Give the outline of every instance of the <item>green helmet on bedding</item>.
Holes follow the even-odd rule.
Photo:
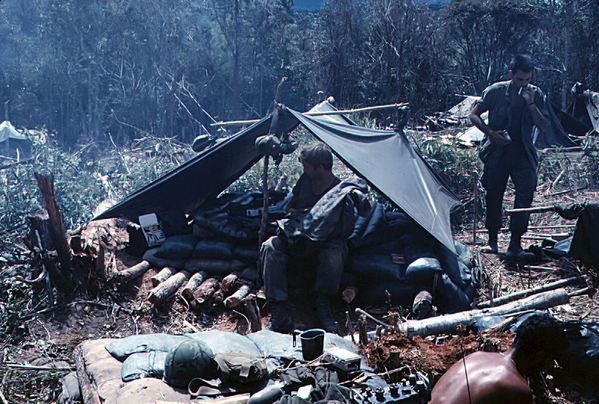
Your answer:
[[[163,380],[171,386],[186,388],[191,380],[197,377],[205,379],[213,379],[217,377],[216,368],[216,363],[213,359],[214,355],[211,349],[204,342],[190,338],[181,342],[170,348],[166,356],[164,374]]]

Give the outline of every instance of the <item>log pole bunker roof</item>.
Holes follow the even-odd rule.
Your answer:
[[[279,115],[279,125],[284,125],[289,131],[301,124],[317,138],[329,146],[335,155],[353,171],[400,208],[449,249],[455,252],[450,222],[450,211],[461,203],[417,151],[412,147],[403,132],[383,131],[359,127],[342,115],[309,116],[285,107],[284,113]],[[175,212],[190,213],[199,207],[207,200],[217,196],[263,157],[256,151],[255,140],[269,132],[272,113],[258,122],[199,154],[194,158],[137,191],[125,199],[97,216],[93,220],[123,216],[136,223],[140,215],[156,212]],[[325,101],[312,108],[309,112],[327,112],[336,110],[329,102]]]

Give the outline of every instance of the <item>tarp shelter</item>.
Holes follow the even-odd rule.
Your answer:
[[[9,121],[5,121],[0,124],[0,155],[7,157],[11,157],[23,154],[24,148],[27,149],[23,143],[27,143],[27,137],[23,134],[17,131]],[[17,154],[16,151],[13,154],[12,150],[16,150],[17,148],[21,150],[21,153]]]
[[[567,129],[569,133],[577,135],[583,135],[592,130],[599,134],[599,93],[588,90],[582,91],[578,82],[571,90],[575,97],[573,102],[564,111],[570,119],[565,123],[562,119],[563,126]]]
[[[291,130],[301,123],[317,138],[327,144],[336,156],[358,175],[367,180],[370,185],[388,198],[449,249],[456,252],[450,225],[450,210],[460,202],[431,168],[409,143],[403,132],[383,131],[359,127],[344,116],[309,116],[287,108],[279,116],[279,124]],[[217,196],[261,158],[254,145],[255,139],[268,133],[272,116],[267,117],[220,143],[200,153],[196,157],[141,189],[95,218],[100,219],[122,216],[136,222],[140,215],[155,212],[174,211],[189,213],[199,207],[206,200]],[[334,107],[325,100],[310,111],[335,111]]]

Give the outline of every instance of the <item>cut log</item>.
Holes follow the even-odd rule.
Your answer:
[[[246,311],[248,318],[250,322],[250,326],[251,332],[256,332],[262,330],[261,316],[259,306],[258,307],[256,296],[253,294],[251,294],[246,297],[245,302]]]
[[[200,305],[205,303],[215,292],[220,286],[220,282],[216,277],[212,277],[207,279],[198,287],[194,290],[193,295],[193,300],[196,304]]]
[[[181,290],[181,295],[189,302],[193,300],[193,293],[197,287],[198,288],[208,277],[208,275],[205,271],[201,271],[192,275],[185,287]]]
[[[113,275],[109,280],[110,282],[119,283],[123,283],[128,282],[132,280],[145,273],[151,266],[149,261],[144,260],[139,263],[129,268],[114,273]]]
[[[251,289],[250,285],[244,284],[234,293],[230,296],[225,299],[224,303],[227,308],[233,308],[239,305],[242,299],[246,297],[250,293]]]
[[[235,287],[239,279],[240,273],[238,272],[232,272],[232,273],[224,277],[221,284],[221,288],[223,292],[227,293]]]
[[[583,281],[583,278],[579,277],[573,277],[557,281],[544,285],[534,288],[518,292],[497,298],[492,301],[494,306],[500,305],[520,299],[525,297],[544,292],[561,288]],[[481,309],[484,308],[491,307],[491,301],[485,301],[478,304],[477,307]]]
[[[170,267],[164,267],[162,270],[151,278],[151,282],[153,287],[155,287],[165,281],[173,275],[177,273],[177,269]]]
[[[558,290],[544,292],[527,298],[495,307],[479,310],[473,310],[420,320],[412,320],[399,324],[399,330],[407,335],[419,335],[423,337],[430,335],[449,333],[453,332],[458,325],[469,326],[476,317],[496,315],[505,315],[528,310],[544,310],[556,306],[568,303],[570,298],[565,289],[556,289]]]
[[[186,271],[181,271],[173,275],[163,282],[157,286],[150,292],[149,299],[153,304],[157,304],[163,301],[167,298],[175,293],[184,282],[190,278],[191,274]]]

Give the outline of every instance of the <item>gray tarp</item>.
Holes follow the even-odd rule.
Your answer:
[[[334,154],[378,191],[387,197],[454,253],[455,249],[450,224],[450,210],[460,202],[409,143],[404,134],[387,131],[381,131],[359,127],[343,116],[312,117],[286,108],[284,115],[279,115],[279,126],[284,125],[290,130],[300,123],[333,150]],[[215,197],[260,159],[254,146],[255,138],[268,133],[271,120],[269,116],[221,143],[201,153],[193,159],[148,185],[95,218],[100,219],[122,216],[136,222],[140,215],[168,210],[188,213],[198,207],[208,198]],[[334,108],[326,101],[314,107],[311,111],[330,111]]]

